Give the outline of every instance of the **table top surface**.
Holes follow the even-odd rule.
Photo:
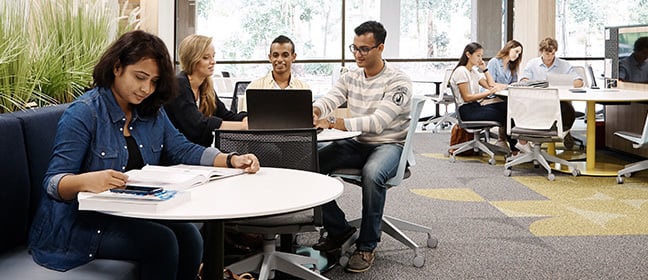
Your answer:
[[[648,92],[643,91],[620,89],[592,89],[584,88],[585,92],[571,92],[568,87],[556,87],[559,91],[559,96],[561,100],[570,101],[589,101],[612,102],[635,101],[641,101],[648,100]],[[509,92],[505,90],[497,93],[499,95],[507,96]]]
[[[245,174],[233,177],[212,181],[189,190],[191,196],[191,200],[174,207],[153,213],[149,212],[106,212],[110,214],[120,216],[137,218],[171,220],[216,220],[254,217],[292,212],[311,208],[333,200],[343,193],[343,184],[337,179],[317,173],[290,169],[263,167],[255,174]]]
[[[360,135],[362,133],[359,131],[345,131],[334,129],[325,129],[323,130],[317,134],[317,141],[319,142],[330,141],[346,139],[352,138]]]

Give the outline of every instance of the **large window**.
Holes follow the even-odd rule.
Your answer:
[[[267,56],[271,41],[280,34],[288,36],[295,42],[298,63],[293,64],[294,74],[308,82],[316,95],[325,93],[337,77],[342,66],[352,69],[356,67],[352,56],[347,47],[353,40],[355,27],[366,20],[377,20],[385,24],[388,31],[388,40],[384,57],[390,60],[441,58],[456,58],[466,43],[470,41],[470,1],[420,0],[283,0],[270,1],[250,0],[231,1],[223,0],[197,0],[196,5],[196,33],[214,37],[220,71],[227,71],[240,79],[257,79],[271,69]],[[411,75],[413,80],[426,80],[439,79],[445,69],[453,63],[443,63],[422,62],[418,63],[398,63],[399,67]]]

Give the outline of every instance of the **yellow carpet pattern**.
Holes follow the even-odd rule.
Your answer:
[[[561,176],[554,181],[548,181],[544,175],[540,174],[536,176],[513,176],[512,178],[547,199],[545,200],[487,201],[477,193],[468,188],[413,189],[412,193],[433,199],[471,203],[489,203],[507,216],[513,218],[538,218],[529,226],[529,231],[536,236],[587,236],[610,235],[639,235],[648,234],[648,177],[646,172],[641,172],[634,176],[626,179],[625,183],[621,185],[617,184],[614,177]],[[425,156],[436,157],[436,154],[426,154]]]

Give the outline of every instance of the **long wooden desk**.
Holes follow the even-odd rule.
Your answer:
[[[587,119],[586,129],[587,136],[586,143],[586,160],[584,164],[576,162],[581,174],[593,176],[616,176],[617,171],[622,167],[621,165],[601,162],[596,162],[596,128],[595,105],[598,102],[635,102],[648,100],[648,93],[643,91],[620,89],[585,89],[587,92],[571,92],[567,87],[557,87],[559,90],[559,96],[562,101],[586,101],[586,121]],[[508,94],[505,90],[497,94],[505,96]]]
[[[224,229],[223,222],[230,219],[257,217],[294,212],[314,207],[336,199],[343,191],[343,184],[337,179],[316,173],[289,169],[262,167],[257,174],[246,174],[214,181],[190,190],[191,194],[190,201],[164,211],[153,213],[131,212],[106,212],[113,215],[136,218],[163,220],[194,221],[205,222],[205,228],[206,238],[204,244],[204,265],[204,279],[222,279],[223,273],[223,241]]]

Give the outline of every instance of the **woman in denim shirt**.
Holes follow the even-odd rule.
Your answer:
[[[128,177],[122,172],[140,168],[147,164],[160,164],[162,158],[169,164],[181,163],[220,166],[229,165],[253,173],[260,167],[254,155],[229,156],[214,148],[207,148],[191,143],[173,127],[161,106],[173,97],[176,90],[176,83],[169,53],[164,43],[157,37],[142,31],[134,31],[125,34],[110,46],[94,68],[93,77],[95,87],[74,101],[63,114],[59,122],[50,163],[43,182],[44,192],[30,231],[30,250],[36,263],[51,269],[65,271],[99,258],[130,260],[138,262],[141,279],[195,279],[202,256],[202,240],[197,228],[190,223],[150,221],[119,217],[96,212],[78,211],[77,193],[81,191],[98,192],[124,187]]]
[[[497,54],[497,55],[489,60],[487,67],[490,71],[495,83],[503,84],[507,85],[518,81],[518,73],[523,53],[523,47],[517,40],[510,40],[505,45]]]

